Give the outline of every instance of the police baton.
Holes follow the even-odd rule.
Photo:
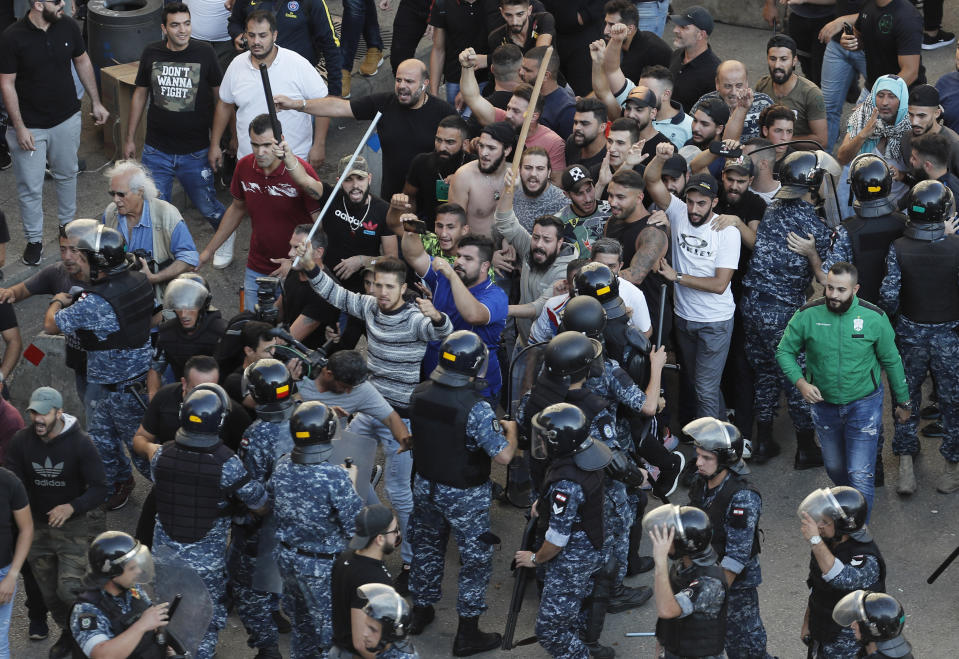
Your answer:
[[[306,239],[311,240],[316,231],[320,227],[323,218],[335,199],[336,193],[341,187],[343,183],[350,173],[354,163],[360,152],[366,144],[376,127],[383,113],[378,111],[372,120],[369,126],[336,183],[330,192],[326,202],[317,217]],[[296,256],[293,261],[291,267],[295,268],[299,262],[300,257]]]
[[[927,584],[932,584],[951,564],[959,555],[959,546],[957,546],[955,550],[951,553],[927,579]]]
[[[282,130],[274,101],[267,65],[261,62],[259,68],[267,106],[267,108],[275,138],[278,144],[281,140]]]
[[[628,638],[639,637],[655,637],[655,632],[626,632],[624,636]]]

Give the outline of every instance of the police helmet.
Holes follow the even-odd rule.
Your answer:
[[[683,428],[683,432],[693,439],[694,446],[703,450],[713,453],[717,456],[717,470],[734,467],[739,464],[743,454],[744,442],[742,435],[736,426],[728,422],[721,421],[712,417],[703,417],[689,423]]]
[[[478,335],[468,330],[459,330],[452,333],[440,344],[438,364],[430,375],[430,379],[438,383],[455,387],[461,387],[467,385],[472,378],[481,378],[485,376],[488,363],[488,348]]]
[[[571,455],[577,466],[585,471],[596,471],[607,466],[612,461],[612,451],[602,442],[593,440],[589,435],[589,421],[579,408],[569,403],[558,403],[547,407],[533,417],[531,424],[532,428],[531,453],[533,458],[539,460],[553,460]]]
[[[336,416],[332,409],[322,402],[316,401],[308,401],[297,406],[290,419],[290,430],[295,446],[311,446],[319,444],[331,444],[337,429],[337,421]]]
[[[665,504],[645,513],[642,523],[644,534],[648,534],[654,527],[663,526],[674,529],[673,556],[678,557],[684,556],[696,557],[709,549],[712,538],[712,526],[706,513],[698,508],[691,506],[681,506],[674,504]]]
[[[779,172],[779,180],[782,187],[774,196],[778,199],[793,199],[800,198],[808,192],[818,190],[824,179],[825,175],[836,169],[834,165],[835,161],[831,156],[823,151],[798,151],[788,155],[783,159]]]
[[[564,309],[559,327],[560,332],[572,331],[581,333],[593,339],[601,340],[606,324],[607,314],[601,303],[595,298],[583,295],[575,297],[569,300]]]
[[[914,224],[939,224],[951,218],[955,211],[955,202],[952,191],[945,185],[937,180],[926,180],[920,182],[913,187],[909,194],[907,209],[910,222]]]
[[[858,622],[861,637],[864,642],[888,641],[898,637],[904,628],[905,618],[904,609],[897,599],[888,594],[861,590],[856,590],[844,596],[834,607],[832,614],[833,620],[842,627],[849,627],[854,622]]]
[[[68,224],[65,228],[65,232],[68,238],[75,241],[77,249],[84,253],[89,265],[91,281],[95,281],[101,272],[108,274],[114,274],[125,271],[128,267],[125,240],[120,232],[91,219],[79,219]]]
[[[892,183],[892,176],[888,166],[883,158],[871,153],[858,155],[850,165],[850,173],[851,187],[856,199],[862,202],[885,198],[891,193]]]
[[[362,609],[369,617],[379,622],[381,626],[381,634],[379,643],[374,647],[365,648],[370,652],[378,653],[385,649],[388,645],[402,641],[407,637],[412,616],[411,609],[407,600],[398,593],[393,587],[383,584],[372,583],[357,587],[357,596],[367,601]]]
[[[602,345],[598,340],[590,338],[578,332],[570,331],[565,331],[552,338],[545,349],[544,358],[544,366],[548,374],[556,378],[569,377],[578,380],[588,374],[590,367],[602,357]]]
[[[608,266],[597,262],[592,262],[585,265],[574,278],[574,288],[577,296],[585,295],[598,299],[606,311],[608,320],[612,320],[626,315],[626,307],[619,295],[619,281]]]
[[[219,441],[219,434],[230,408],[229,396],[220,385],[213,383],[205,383],[197,386],[189,392],[180,407],[180,427],[177,433],[177,441],[189,445],[208,446]]]
[[[184,309],[195,309],[203,312],[209,310],[212,300],[212,295],[208,286],[201,276],[194,273],[184,273],[169,282],[164,292],[163,303],[164,309],[172,311]]]
[[[809,515],[813,520],[818,522],[828,519],[833,521],[838,534],[850,534],[860,530],[865,526],[867,514],[867,506],[864,496],[857,490],[848,486],[837,486],[830,488],[823,488],[815,490],[804,499],[798,509],[798,514],[801,520],[804,513]]]
[[[293,379],[285,365],[277,359],[265,358],[252,363],[244,371],[242,380],[246,383],[244,394],[251,396],[257,405],[256,412],[277,412],[289,409],[293,404]]]
[[[139,569],[134,583],[150,583],[154,576],[153,560],[149,549],[127,533],[116,531],[107,531],[98,535],[92,542],[88,550],[89,569],[85,579],[93,585],[102,586],[112,579],[121,575],[126,571],[127,565],[133,562]]]

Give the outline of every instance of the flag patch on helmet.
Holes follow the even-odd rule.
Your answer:
[[[443,359],[447,360],[448,361],[454,362],[456,361],[456,357],[455,355],[448,352],[444,352],[443,355]]]
[[[305,439],[310,437],[310,435],[309,431],[297,431],[295,435],[296,438]]]
[[[741,516],[745,515],[745,509],[743,508],[734,508],[731,510],[731,514],[735,516]]]
[[[282,385],[275,389],[276,396],[278,399],[288,397],[290,393],[290,385]]]

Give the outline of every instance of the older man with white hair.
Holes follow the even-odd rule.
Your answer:
[[[113,200],[104,211],[102,223],[121,232],[126,242],[128,252],[136,254],[143,267],[142,271],[160,295],[163,284],[180,274],[191,270],[199,264],[199,254],[191,234],[178,209],[160,198],[156,184],[142,164],[131,160],[120,160],[104,174],[110,181],[109,193]]]

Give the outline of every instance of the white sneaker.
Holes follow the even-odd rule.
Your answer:
[[[232,263],[234,256],[234,247],[236,234],[234,231],[227,239],[215,252],[213,260],[213,267],[216,269],[225,269]]]

